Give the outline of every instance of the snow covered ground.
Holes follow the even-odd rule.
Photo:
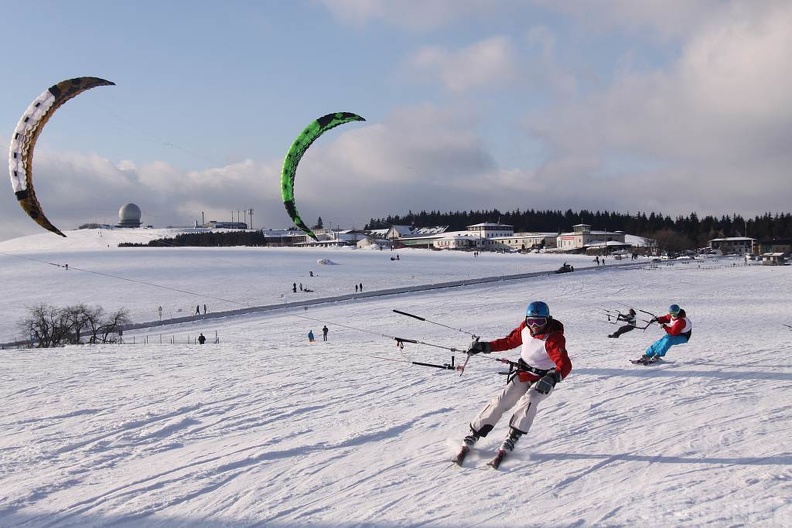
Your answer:
[[[209,313],[175,324],[127,332],[124,345],[0,350],[0,525],[32,527],[319,526],[323,527],[470,526],[792,526],[792,369],[787,358],[792,350],[792,267],[748,266],[730,259],[638,265],[597,267],[586,257],[399,251],[399,262],[388,251],[239,248],[116,248],[118,237],[160,236],[152,231],[68,232],[65,240],[47,233],[0,243],[1,342],[20,338],[16,324],[30,305],[100,304],[108,310],[127,307],[136,322],[157,321],[159,305],[167,319],[189,316],[206,303]],[[448,462],[476,412],[503,386],[502,367],[492,356],[473,356],[464,374],[409,363],[462,361],[463,354],[425,345],[395,346],[394,336],[464,350],[472,332],[487,340],[502,336],[518,324],[531,299],[547,300],[555,317],[564,322],[574,370],[543,405],[533,428],[498,472],[484,466],[506,432],[505,419],[460,469]],[[634,308],[660,313],[673,301],[685,307],[695,326],[690,344],[672,348],[664,365],[643,368],[628,363],[662,333],[655,326],[608,340],[613,329],[602,310]],[[365,293],[472,278],[555,270],[566,259],[577,272],[385,296],[350,296],[361,282]],[[222,311],[282,303],[282,310],[226,317]],[[334,297],[343,299],[310,306],[291,306],[295,301]],[[395,314],[394,309],[421,316],[442,326]],[[199,331],[210,337],[206,345],[193,344]],[[305,338],[309,328],[320,337],[313,345]],[[319,329],[326,323],[330,340],[322,342]],[[314,292],[292,292],[294,282]]]

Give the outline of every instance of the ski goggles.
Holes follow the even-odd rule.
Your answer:
[[[678,317],[680,312],[678,311],[674,312],[670,312],[668,313],[672,316],[670,317],[676,318]]]
[[[527,326],[534,328],[541,327],[547,324],[549,318],[545,317],[534,317],[528,316],[525,320]]]

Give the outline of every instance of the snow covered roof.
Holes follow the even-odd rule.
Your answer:
[[[427,227],[417,228],[413,230],[411,234],[415,236],[437,234],[445,232],[448,228],[448,226],[435,226],[431,227]]]
[[[595,242],[588,244],[584,246],[589,248],[594,247],[608,246],[609,247],[627,247],[632,245],[628,242],[610,241],[606,242]]]
[[[411,226],[405,225],[392,225],[390,229],[388,231],[392,230],[396,231],[399,235],[400,236],[407,236],[411,234],[413,229]]]

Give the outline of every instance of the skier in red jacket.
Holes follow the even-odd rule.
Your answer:
[[[528,304],[525,320],[506,337],[488,342],[476,342],[468,349],[469,354],[497,352],[521,347],[517,370],[500,393],[489,402],[470,424],[470,434],[465,437],[459,462],[480,437],[486,437],[507,410],[514,408],[509,423],[509,431],[499,450],[501,458],[512,451],[519,438],[529,430],[536,415],[539,404],[548,397],[556,384],[567,377],[572,367],[566,348],[563,323],[551,317],[548,305],[540,300]]]
[[[657,362],[659,358],[664,357],[668,350],[674,345],[687,343],[691,337],[693,325],[685,310],[680,308],[678,304],[672,304],[669,308],[668,314],[654,318],[652,322],[657,322],[665,332],[665,335],[650,345],[642,357],[632,362],[647,365]]]

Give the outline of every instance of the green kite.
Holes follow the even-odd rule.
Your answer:
[[[365,119],[353,113],[345,112],[338,112],[325,115],[310,123],[299,135],[291,146],[284,160],[281,177],[281,188],[283,203],[293,223],[313,239],[317,240],[315,234],[308,228],[300,217],[297,211],[294,196],[294,183],[297,167],[305,152],[315,140],[325,132],[340,125],[353,121],[365,121]]]

